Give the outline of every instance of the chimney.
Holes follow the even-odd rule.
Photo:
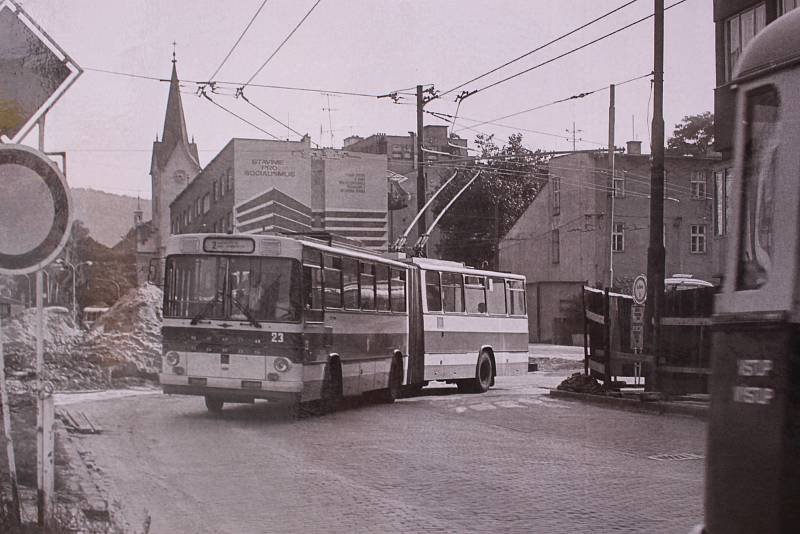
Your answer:
[[[629,141],[626,143],[627,147],[626,153],[629,155],[641,155],[641,141]]]

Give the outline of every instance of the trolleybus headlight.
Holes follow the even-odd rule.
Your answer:
[[[285,372],[290,369],[291,365],[288,359],[281,357],[274,360],[274,367],[277,371],[281,372]]]
[[[180,361],[180,354],[175,351],[170,351],[166,353],[165,358],[167,365],[172,366],[176,366]]]

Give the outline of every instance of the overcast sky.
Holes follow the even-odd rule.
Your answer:
[[[207,80],[215,71],[263,0],[20,0],[23,7],[86,71],[47,116],[46,150],[68,152],[68,181],[72,187],[89,187],[122,194],[150,196],[149,168],[152,142],[162,129],[168,89],[167,83],[95,72],[102,69],[162,78],[169,78],[174,40],[177,44],[178,74],[182,80]],[[444,92],[628,2],[624,0],[322,0],[293,36],[255,78],[253,83],[375,94],[431,83]],[[470,119],[490,120],[651,72],[653,23],[650,19],[598,43],[465,99],[459,109],[455,132],[473,141]],[[340,147],[344,137],[382,132],[403,135],[415,128],[415,111],[411,95],[397,105],[386,99],[249,87],[244,90],[250,101],[322,145]],[[713,109],[714,65],[714,31],[711,0],[690,0],[666,12],[665,111],[667,137],[682,116]],[[572,123],[579,129],[577,148],[595,148],[606,144],[608,127],[608,90],[503,120],[501,124],[544,133],[521,132],[528,148],[570,150]],[[245,82],[256,72],[317,0],[269,0],[215,80]],[[265,138],[269,136],[195,95],[196,84],[186,82],[183,97],[188,130],[197,142],[203,166],[233,137]],[[473,90],[533,66],[652,13],[653,0],[639,0],[597,23],[463,88]],[[649,150],[650,82],[648,77],[616,88],[616,144],[621,146],[635,135]],[[297,136],[233,95],[233,85],[211,98],[276,136],[298,140]],[[429,110],[456,114],[455,92],[428,105]],[[476,129],[502,139],[517,130],[485,123]],[[24,142],[36,145],[36,129]],[[426,124],[447,124],[428,115]]]

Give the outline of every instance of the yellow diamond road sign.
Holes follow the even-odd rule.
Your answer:
[[[36,122],[60,97],[83,71],[13,0],[0,0],[0,86],[0,142],[17,142],[24,138]]]

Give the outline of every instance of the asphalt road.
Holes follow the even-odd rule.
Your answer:
[[[684,533],[701,520],[706,423],[687,417],[633,413],[549,398],[539,386],[557,384],[561,376],[533,373],[521,378],[498,378],[496,387],[484,395],[458,394],[454,388],[425,389],[422,395],[385,406],[352,401],[336,413],[295,420],[268,404],[226,406],[223,416],[207,414],[201,398],[152,394],[74,404],[104,428],[103,434],[78,437],[125,513],[131,530],[140,530],[146,513],[152,517],[152,533],[369,532],[613,532]],[[693,459],[654,459],[660,454],[700,456]]]

